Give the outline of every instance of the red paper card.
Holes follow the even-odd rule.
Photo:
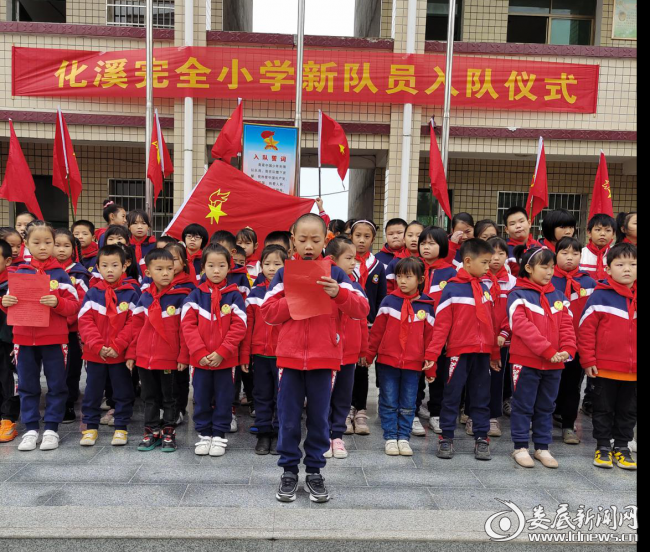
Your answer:
[[[40,304],[40,299],[44,296],[50,294],[50,276],[43,274],[14,274],[8,274],[8,294],[15,296],[18,300],[17,304],[7,309],[7,324],[13,326],[44,327],[49,326],[51,307]]]
[[[284,290],[291,316],[293,320],[302,320],[331,313],[332,305],[330,296],[326,294],[322,286],[317,283],[322,276],[331,276],[331,263],[327,261],[290,261],[285,264],[284,281]]]

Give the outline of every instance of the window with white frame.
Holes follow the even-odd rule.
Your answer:
[[[144,180],[138,179],[109,179],[109,198],[117,204],[121,205],[127,212],[136,209],[145,209],[145,184]],[[154,234],[159,235],[163,232],[173,217],[174,212],[173,201],[173,180],[166,180],[163,184],[163,189],[159,196],[154,209],[152,225],[152,230]]]
[[[106,9],[106,17],[107,25],[125,26],[142,27],[146,26],[146,0],[107,0]],[[153,5],[153,28],[174,29],[174,0],[154,0]]]

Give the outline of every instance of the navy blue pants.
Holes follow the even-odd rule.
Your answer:
[[[278,430],[277,411],[278,377],[278,372],[275,358],[254,355],[252,364],[253,386],[253,401],[256,414],[255,425],[258,429],[258,434],[274,433]]]
[[[502,367],[500,371],[491,370],[490,397],[490,418],[498,418],[503,415],[504,385],[504,379],[507,373],[509,374],[508,366],[509,358],[509,348],[501,348],[501,357]],[[468,413],[471,409],[471,397],[466,392],[465,401],[465,412]]]
[[[307,435],[304,444],[305,457],[304,462],[308,473],[318,473],[326,464],[325,453],[329,450],[330,444],[329,417],[334,371],[325,369],[309,370],[280,369],[277,403],[279,427],[277,450],[280,456],[278,465],[286,470],[298,473],[298,466],[302,458],[300,447],[302,433],[301,421],[305,398],[307,398]]]
[[[97,363],[88,361],[86,368],[87,375],[86,386],[82,404],[82,421],[86,424],[88,429],[98,429],[102,413],[101,408],[106,380],[110,379],[113,391],[113,399],[115,403],[115,429],[126,431],[133,413],[133,406],[135,395],[132,383],[131,371],[127,368],[125,363],[115,364],[109,364]]]
[[[83,364],[81,347],[79,339],[79,334],[76,332],[70,332],[69,337],[67,365],[67,375],[66,382],[68,389],[68,397],[66,403],[66,407],[73,407],[79,398],[80,393],[79,386]]]
[[[432,417],[439,417],[441,409],[445,385],[448,378],[449,366],[449,359],[444,354],[439,357],[437,364],[437,375],[435,381],[428,385],[429,389],[429,400],[426,406]],[[416,405],[416,414],[425,398],[426,382],[426,378],[423,371],[420,380]]]
[[[580,363],[579,355],[577,353],[573,360],[566,363],[562,373],[560,386],[556,403],[555,415],[562,416],[562,429],[573,429],[577,418],[580,402],[582,384],[585,376],[585,372]]]
[[[528,448],[531,420],[533,441],[536,450],[546,450],[552,441],[553,415],[562,375],[562,370],[541,370],[519,365],[513,365],[513,384],[511,426],[511,436],[516,448]]]
[[[195,367],[193,376],[194,398],[195,402],[194,411],[194,421],[196,429],[200,436],[213,437],[223,437],[229,431],[232,419],[232,399],[234,391],[234,368],[212,370]]]
[[[0,413],[2,420],[8,420],[15,424],[18,420],[20,415],[20,401],[19,397],[15,392],[14,367],[12,360],[11,354],[13,350],[13,345],[4,341],[0,341]]]
[[[18,391],[20,399],[21,418],[27,430],[39,430],[41,416],[39,408],[41,393],[40,377],[42,364],[48,387],[44,419],[45,425],[45,430],[57,431],[65,412],[68,390],[66,382],[66,359],[68,345],[20,346],[17,360],[18,384]]]
[[[355,374],[356,364],[342,365],[340,370],[336,375],[336,380],[332,392],[330,412],[330,431],[331,439],[341,439],[346,429],[346,420],[351,408],[353,391],[355,383]]]
[[[471,401],[470,411],[465,410],[472,419],[475,439],[481,438],[486,439],[490,424],[490,403],[491,381],[490,355],[486,353],[470,353],[449,359],[449,376],[444,390],[443,401],[440,416],[440,424],[444,438],[453,439],[457,421],[463,388],[466,386],[466,393]]]
[[[377,369],[380,375],[381,389],[379,400],[379,414],[385,440],[405,440],[409,442],[415,413],[415,409],[420,378],[422,372],[418,371],[396,368],[383,364],[377,363]]]

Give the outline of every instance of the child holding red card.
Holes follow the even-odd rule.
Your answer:
[[[304,445],[307,476],[305,486],[313,502],[327,502],[330,498],[319,470],[327,464],[324,455],[329,450],[329,414],[332,385],[335,374],[340,368],[342,357],[341,339],[338,330],[341,313],[357,320],[368,316],[369,306],[363,294],[353,288],[350,280],[338,266],[331,266],[330,276],[322,276],[318,283],[331,299],[331,313],[299,320],[292,316],[285,292],[285,270],[291,263],[320,260],[327,233],[326,224],[315,214],[306,214],[299,218],[294,225],[292,239],[296,253],[295,258],[275,274],[261,309],[262,315],[267,323],[280,326],[276,351],[280,382],[277,403],[279,426],[278,452],[280,456],[279,464],[284,470],[276,497],[281,502],[295,502],[298,483],[299,464],[303,455],[300,450],[301,434],[301,420],[305,396],[307,400],[307,437]]]

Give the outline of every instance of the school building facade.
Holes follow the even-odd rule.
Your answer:
[[[566,207],[575,213],[584,228],[600,150],[607,156],[615,212],[635,210],[637,201],[637,75],[636,40],[615,38],[618,22],[636,16],[636,2],[613,0],[457,0],[455,60],[465,56],[489,59],[502,64],[511,59],[599,66],[597,113],[574,113],[454,107],[452,99],[448,178],[453,212],[468,211],[476,218],[499,218],[504,209],[524,201],[533,175],[539,135],[545,138],[551,207]],[[11,117],[34,178],[44,217],[63,225],[71,221],[65,196],[51,186],[53,141],[57,106],[64,111],[85,186],[76,215],[102,225],[101,201],[109,196],[129,209],[143,206],[145,165],[145,100],[138,98],[104,99],[11,96],[12,46],[64,49],[114,51],[144,48],[144,0],[0,0],[0,76],[5,84],[0,91],[0,176],[4,171],[8,151],[9,121]],[[403,104],[305,102],[303,109],[302,167],[317,167],[317,120],[319,108],[344,125],[351,148],[349,216],[373,218],[379,225],[395,216],[438,223],[428,180],[429,119],[434,114],[438,125],[442,122],[442,106],[415,106],[407,115]],[[356,0],[355,37],[306,37],[306,49],[341,51],[433,54],[444,55],[447,27],[446,0]],[[156,205],[155,230],[162,230],[190,189],[184,176],[184,162],[190,158],[193,184],[198,181],[211,161],[210,150],[237,100],[194,99],[190,112],[183,99],[154,99],[176,170]],[[252,0],[156,0],[154,48],[185,45],[185,10],[193,8],[193,46],[249,48],[295,48],[293,35],[252,33]],[[292,125],[295,107],[291,100],[246,100],[245,121]],[[10,224],[12,212],[4,199],[0,203],[0,225]],[[188,117],[193,126],[191,146],[183,139]]]

